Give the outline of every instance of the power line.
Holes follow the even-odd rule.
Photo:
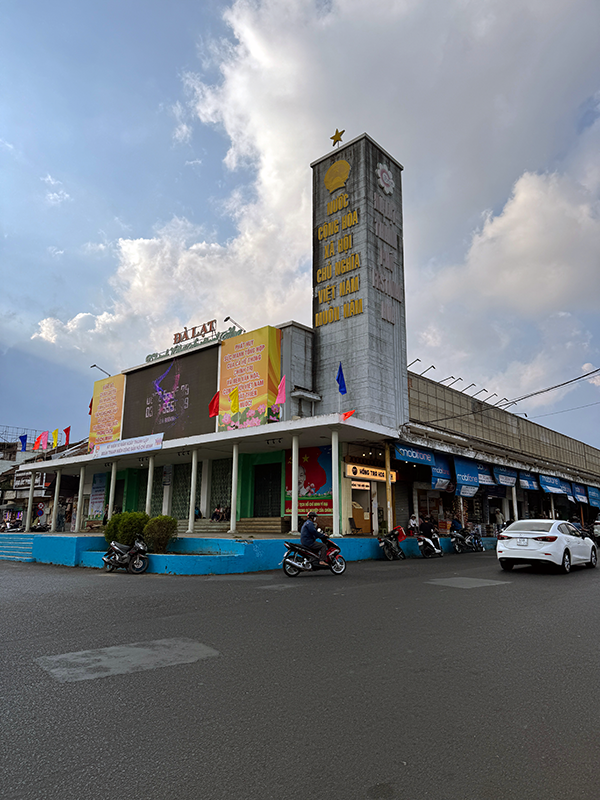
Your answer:
[[[570,411],[582,409],[598,405],[600,405],[600,401],[598,401],[593,403],[576,407],[560,410],[562,411],[551,412],[542,415],[538,415],[534,417],[528,417],[531,419],[536,419],[548,416],[565,413]]]
[[[521,396],[502,404],[504,405],[510,405],[532,397],[537,396],[574,383],[581,380],[588,378],[593,375],[600,373],[600,367],[589,372],[564,382]],[[476,411],[471,411],[460,414],[424,421],[431,424],[450,420],[472,415],[476,413],[482,413],[500,406],[489,406],[488,404],[487,408],[483,408]]]

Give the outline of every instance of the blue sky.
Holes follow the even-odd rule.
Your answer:
[[[95,362],[112,373],[142,361],[147,353],[166,347],[175,329],[230,315],[247,328],[292,319],[310,323],[310,162],[328,152],[335,128],[346,129],[345,141],[366,131],[403,164],[409,361],[418,357],[431,378],[463,377],[462,385],[512,398],[565,381],[599,366],[600,228],[600,61],[596,55],[600,13],[596,0],[488,0],[467,4],[458,0],[314,0],[256,0],[252,3],[59,2],[8,2],[0,19],[0,254],[0,367],[3,378],[0,424],[45,430],[73,426],[72,438],[86,436]],[[600,447],[600,380],[586,380],[513,407],[536,421]]]

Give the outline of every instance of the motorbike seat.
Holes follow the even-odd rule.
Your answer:
[[[117,542],[111,542],[111,546],[115,549],[120,551],[120,552],[124,554],[128,553],[131,548],[127,545],[122,544]]]

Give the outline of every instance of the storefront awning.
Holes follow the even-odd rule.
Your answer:
[[[496,481],[494,479],[490,466],[478,462],[476,466],[477,466],[479,485],[487,485],[491,486],[495,485]]]
[[[576,501],[582,503],[588,503],[588,498],[584,486],[576,483],[572,483],[572,487],[574,496]]]
[[[498,484],[511,487],[516,485],[517,475],[517,471],[511,468],[500,466],[494,466],[493,469],[494,475]]]
[[[437,490],[446,490],[451,481],[451,473],[449,461],[445,456],[435,453],[435,465],[432,466],[432,489]]]
[[[587,491],[590,505],[600,508],[600,489],[593,487],[588,486]]]
[[[479,476],[476,462],[456,456],[454,456],[454,461],[456,480],[456,495],[464,497],[473,497],[477,492],[479,485]]]
[[[564,494],[566,494],[569,500],[574,503],[576,502],[570,482],[565,481],[561,479],[560,481],[562,490]]]
[[[561,486],[561,482],[559,478],[552,476],[548,476],[540,474],[539,477],[541,487],[545,493],[559,494],[563,494],[564,492]]]
[[[519,484],[522,489],[535,490],[539,490],[539,484],[537,478],[532,473],[524,471],[519,471]]]

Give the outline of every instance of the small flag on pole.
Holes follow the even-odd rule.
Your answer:
[[[340,362],[336,378],[339,388],[339,392],[343,395],[347,393],[347,391],[341,362]]]
[[[66,427],[63,431],[65,435],[65,447],[68,447],[70,442],[70,434],[71,426]]]
[[[230,391],[229,397],[231,405],[231,412],[235,414],[239,413],[239,392],[238,387],[236,387]]]
[[[89,413],[90,417],[92,415],[93,399],[93,397],[90,401],[89,408]]]
[[[345,421],[354,414],[356,410],[350,410],[352,411],[344,412],[342,415],[342,421]]]
[[[275,405],[284,404],[286,401],[286,378],[284,374],[279,384],[277,395],[275,402]]]
[[[58,429],[55,429],[52,433],[52,449],[56,449],[56,448],[58,444]]]
[[[42,433],[41,438],[41,446],[43,450],[47,450],[48,444],[49,431],[47,431]]]
[[[21,452],[25,452],[26,450],[27,439],[27,435],[23,435],[18,437],[21,442]]]
[[[220,392],[218,390],[211,400],[209,404],[209,417],[218,417],[219,413]]]
[[[41,444],[43,434],[40,434],[36,439],[34,443],[33,450],[35,451],[39,449]]]

